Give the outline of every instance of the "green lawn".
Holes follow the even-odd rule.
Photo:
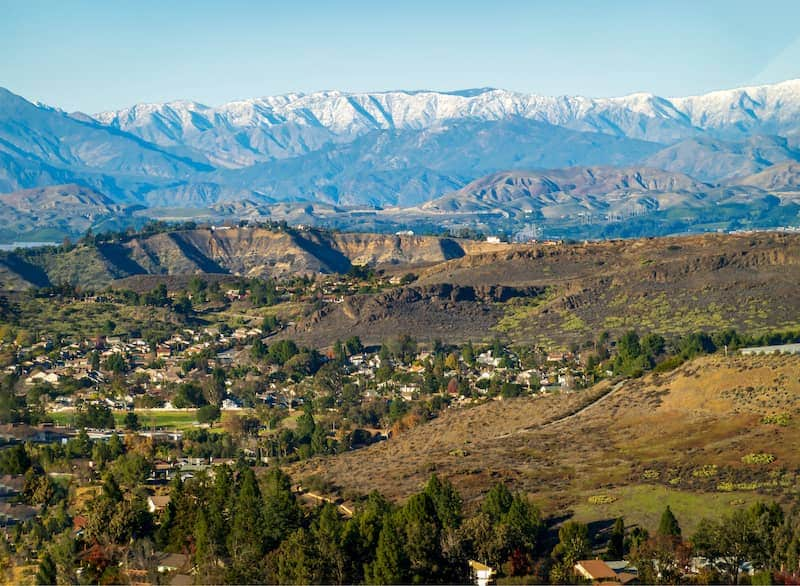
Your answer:
[[[151,410],[144,409],[135,411],[139,418],[140,426],[147,428],[154,427],[181,430],[192,428],[197,421],[196,416],[196,410],[193,409],[185,411],[173,411]],[[56,424],[67,425],[72,423],[73,411],[58,411],[50,414]],[[113,411],[117,427],[122,429],[126,411]]]
[[[659,485],[642,484],[608,489],[587,494],[583,500],[574,506],[574,520],[586,522],[624,517],[627,525],[638,524],[651,531],[656,530],[661,515],[667,505],[671,507],[681,526],[685,535],[691,534],[703,517],[714,518],[728,512],[733,508],[749,506],[753,503],[767,498],[751,492],[702,493],[678,490]],[[607,496],[617,499],[612,502],[603,504],[593,504],[588,501],[591,496]]]

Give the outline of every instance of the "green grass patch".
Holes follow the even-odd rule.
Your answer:
[[[701,519],[705,517],[714,518],[730,511],[733,502],[740,503],[736,506],[746,507],[761,499],[757,495],[747,492],[706,493],[675,489],[661,485],[641,484],[621,487],[607,491],[606,496],[616,497],[613,502],[602,504],[591,504],[586,496],[572,507],[574,512],[573,520],[585,523],[602,519],[612,519],[624,516],[627,525],[638,524],[652,531],[656,529],[661,515],[668,504],[676,516],[685,534],[691,534]]]
[[[173,430],[183,430],[193,428],[197,422],[196,409],[181,411],[150,410],[134,410],[137,415],[141,428],[163,428]],[[50,416],[57,425],[72,425],[74,418],[73,410],[52,412]],[[126,411],[113,411],[117,429],[123,429]]]

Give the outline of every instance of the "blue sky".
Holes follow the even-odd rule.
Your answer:
[[[186,98],[213,105],[240,98],[323,89],[354,91],[424,88],[446,90],[490,86],[549,95],[574,94],[605,96],[644,91],[671,96],[800,77],[799,2],[673,1],[468,1],[408,0],[401,2],[330,1],[326,2],[160,1],[0,0],[0,85],[24,96],[72,110],[92,112],[143,102]]]

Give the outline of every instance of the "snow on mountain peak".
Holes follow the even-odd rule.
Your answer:
[[[331,90],[308,93],[294,93],[233,101],[213,108],[191,101],[176,101],[159,104],[141,104],[115,112],[103,112],[94,117],[101,123],[119,128],[161,145],[182,145],[197,148],[222,165],[236,167],[275,157],[291,156],[314,149],[324,143],[347,141],[369,132],[381,130],[423,129],[462,119],[477,119],[489,122],[518,117],[583,131],[590,131],[669,144],[708,131],[737,136],[753,132],[779,133],[787,126],[800,124],[800,79],[777,84],[739,88],[680,98],[666,98],[643,92],[620,97],[592,98],[577,96],[545,96],[490,88],[445,92],[427,90],[354,93]]]

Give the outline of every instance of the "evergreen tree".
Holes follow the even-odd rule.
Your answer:
[[[448,480],[441,481],[436,474],[433,474],[424,488],[424,493],[428,495],[432,501],[436,509],[436,514],[444,527],[456,528],[461,525],[462,515],[462,499],[458,492]]]
[[[570,521],[562,525],[558,532],[558,543],[553,550],[553,558],[562,564],[565,568],[572,569],[577,561],[586,557],[592,549],[589,543],[589,528],[585,525],[576,521]]]
[[[609,559],[614,560],[622,559],[624,557],[625,529],[624,521],[622,517],[616,518],[616,520],[612,528],[608,542],[607,551],[607,555]]]
[[[505,485],[500,482],[496,482],[492,487],[484,499],[481,506],[481,510],[489,516],[493,523],[499,523],[509,510],[513,501],[513,496]]]
[[[210,540],[214,554],[223,559],[227,554],[227,546],[226,541],[230,517],[230,509],[233,487],[233,481],[231,469],[227,466],[217,467],[206,513],[206,522],[208,526]]]
[[[337,507],[330,503],[325,503],[318,509],[318,515],[311,527],[311,533],[319,562],[320,579],[323,583],[334,584],[351,583],[349,568],[351,564],[344,549],[344,525],[339,518]]]
[[[300,526],[302,512],[291,489],[291,479],[277,467],[269,470],[266,477],[264,486],[263,521],[264,535],[268,549],[274,549],[287,535]]]
[[[512,502],[503,520],[503,525],[507,527],[509,547],[513,549],[519,549],[528,554],[533,554],[539,546],[544,529],[544,525],[538,507],[525,496],[518,493],[513,496]]]
[[[233,580],[240,583],[254,583],[262,580],[259,565],[265,552],[263,501],[256,477],[252,469],[248,467],[242,471],[232,517],[230,532],[228,536],[228,550],[232,559],[232,566]]]
[[[405,584],[409,582],[410,574],[410,566],[398,528],[391,515],[385,518],[378,539],[374,561],[366,567],[365,578],[367,583],[378,585]]]
[[[678,521],[668,505],[662,514],[659,524],[658,531],[658,536],[667,537],[678,539],[681,537],[681,530]]]
[[[353,520],[353,525],[357,528],[358,543],[356,544],[357,554],[362,563],[366,563],[368,557],[372,556],[378,545],[379,536],[385,520],[392,512],[392,505],[378,491],[372,491],[369,495],[366,502],[358,511]]]
[[[437,582],[442,569],[441,548],[440,538],[441,534],[441,524],[437,516],[435,505],[428,495],[423,492],[410,497],[404,507],[398,511],[398,524],[402,529],[405,550],[410,561],[412,580],[417,583],[430,583]]]
[[[40,560],[35,578],[37,585],[55,585],[57,582],[57,571],[55,562],[49,552],[45,552]]]
[[[214,583],[213,572],[216,562],[216,556],[215,549],[212,539],[204,510],[200,509],[196,516],[196,520],[193,531],[194,543],[194,550],[193,557],[194,563],[197,569],[197,577],[201,583]]]
[[[301,585],[328,582],[323,580],[319,572],[319,567],[324,561],[319,558],[311,536],[305,529],[300,528],[291,533],[269,559],[273,565],[271,581],[280,584],[296,584]]]

